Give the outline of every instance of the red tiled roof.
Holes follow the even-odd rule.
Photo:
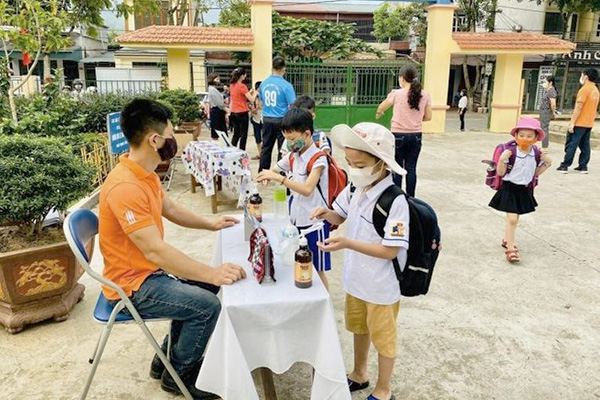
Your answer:
[[[118,37],[117,41],[122,44],[134,43],[161,44],[180,44],[203,45],[234,45],[251,46],[254,42],[253,34],[250,28],[201,27],[191,26],[152,26],[126,33]]]
[[[453,33],[453,38],[462,50],[531,50],[533,49],[548,50],[548,54],[554,51],[561,52],[575,49],[576,45],[571,42],[546,35],[522,32],[523,33],[509,32],[491,32],[485,33],[463,32]]]

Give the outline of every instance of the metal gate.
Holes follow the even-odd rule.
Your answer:
[[[304,63],[292,63],[287,65],[285,78],[293,85],[297,95],[308,95],[316,101],[316,116],[315,126],[319,129],[328,130],[337,124],[343,123],[351,125],[361,122],[374,122],[376,110],[379,103],[385,99],[391,90],[398,87],[398,73],[400,68],[408,62],[402,61],[355,61],[343,63],[328,63],[324,64]],[[389,127],[391,112],[391,108],[378,122]],[[421,70],[420,65],[414,65],[417,69]]]

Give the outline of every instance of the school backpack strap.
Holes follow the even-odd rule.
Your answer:
[[[509,172],[513,167],[516,161],[517,148],[517,144],[515,140],[513,140],[506,143],[506,149],[511,151],[511,155],[508,161],[507,168],[507,172]]]
[[[405,195],[405,192],[399,187],[395,185],[392,185],[385,189],[379,198],[374,208],[372,218],[375,229],[381,238],[385,238],[385,229],[389,213],[394,202],[398,196]],[[397,279],[401,281],[401,267],[397,257],[395,257],[392,261]]]
[[[310,174],[315,163],[320,157],[327,157],[326,153],[320,151],[316,153],[309,159],[307,166],[307,179]],[[317,189],[325,203],[329,206],[329,203],[327,198],[324,194],[321,188],[320,181],[320,177],[317,183]]]

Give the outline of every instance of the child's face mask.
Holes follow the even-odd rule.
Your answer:
[[[519,147],[522,151],[526,151],[527,150],[538,141],[534,138],[535,139],[530,139],[518,137],[517,139],[516,137],[516,141]]]
[[[306,141],[303,134],[296,139],[294,140],[287,139],[287,150],[290,152],[298,152],[302,150],[306,145]]]
[[[383,162],[381,160],[372,167],[359,168],[355,168],[349,167],[348,170],[349,179],[357,188],[361,188],[369,186],[375,182],[379,178],[381,174],[381,169],[377,167]]]

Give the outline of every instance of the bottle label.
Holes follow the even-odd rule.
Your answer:
[[[248,209],[251,214],[258,220],[261,221],[262,219],[263,209],[262,204],[256,204],[258,205],[252,204],[248,204]]]
[[[303,263],[295,262],[295,281],[301,283],[307,283],[312,281],[312,277],[313,267],[312,263]]]

